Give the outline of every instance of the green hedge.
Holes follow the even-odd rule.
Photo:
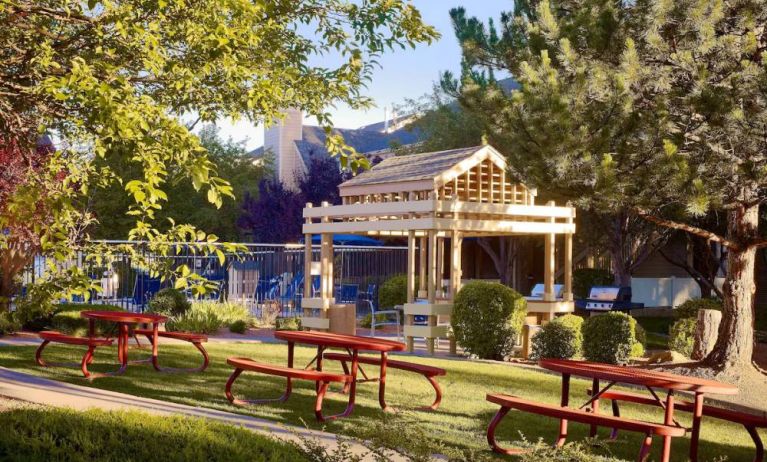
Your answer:
[[[105,304],[58,304],[51,319],[51,328],[69,335],[84,336],[88,335],[89,320],[81,317],[80,312],[89,310],[112,311],[125,311],[118,306]],[[112,334],[116,332],[116,324],[112,322],[102,321],[95,321],[96,335],[101,336]]]
[[[699,310],[705,309],[721,311],[723,307],[722,301],[718,299],[706,298],[699,298],[697,299],[691,299],[686,301],[674,309],[674,315],[676,319],[683,319],[688,318],[697,319],[697,314]]]
[[[177,289],[171,288],[164,288],[158,292],[148,303],[149,311],[167,316],[181,316],[187,313],[191,309],[191,304],[188,300],[186,295]]]
[[[403,274],[394,276],[386,280],[381,286],[379,290],[379,306],[381,309],[390,308],[407,303],[407,276]],[[416,276],[415,283],[415,291],[417,295],[419,288],[419,281]]]
[[[642,356],[644,352],[643,340],[645,335],[644,330],[637,323],[635,319],[625,313],[615,312],[610,312],[605,314],[589,317],[583,324],[583,352],[586,359],[591,361],[614,364],[626,364],[630,357]]]
[[[0,413],[0,425],[4,429],[0,434],[0,460],[37,462],[50,461],[111,461],[126,460],[145,461],[160,460],[172,462],[191,461],[236,461],[249,462],[306,461],[307,457],[289,444],[237,427],[207,420],[170,416],[160,416],[132,411],[108,412],[93,410],[85,412],[63,409],[21,408]]]
[[[582,332],[583,318],[576,315],[569,314],[564,316],[558,317],[552,321],[542,326],[540,330],[532,337],[531,359],[569,359],[581,355],[583,338]]]
[[[668,345],[670,349],[679,353],[688,358],[691,357],[694,344],[694,338],[697,327],[697,319],[693,318],[683,318],[678,320],[671,326]]]
[[[455,297],[451,323],[457,342],[468,352],[484,359],[502,360],[511,353],[514,345],[520,333],[526,312],[526,299],[520,294],[503,284],[483,281],[473,281],[466,284]]]

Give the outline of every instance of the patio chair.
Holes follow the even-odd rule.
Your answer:
[[[335,287],[338,287],[336,294],[337,294],[337,301],[341,303],[353,303],[357,301],[357,299],[359,288],[359,284],[344,284]]]
[[[395,325],[397,326],[397,339],[401,339],[401,318],[400,311],[396,309],[386,310],[377,310],[374,303],[369,300],[359,300],[359,303],[368,307],[371,315],[371,336],[375,336],[376,327]],[[394,320],[386,317],[394,314]],[[382,320],[376,319],[381,315],[384,319]]]

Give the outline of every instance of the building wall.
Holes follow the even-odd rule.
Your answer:
[[[288,109],[285,113],[285,118],[272,126],[264,129],[264,150],[270,150],[274,153],[275,161],[275,172],[278,179],[287,185],[290,189],[296,189],[296,171],[299,162],[294,141],[301,140],[303,136],[302,130],[303,120],[302,111],[295,109]]]

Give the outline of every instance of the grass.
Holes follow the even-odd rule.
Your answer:
[[[16,346],[0,348],[0,365],[22,371],[67,382],[169,401],[251,415],[289,424],[321,428],[313,416],[314,383],[300,381],[295,384],[293,396],[286,403],[254,407],[234,407],[224,397],[224,385],[231,371],[225,361],[228,356],[243,356],[284,365],[287,352],[285,344],[214,343],[207,346],[211,356],[211,366],[205,373],[169,375],[156,373],[146,365],[132,365],[124,376],[98,379],[90,383],[82,378],[76,369],[57,368],[43,369],[34,365],[34,347]],[[484,431],[496,408],[484,400],[487,392],[503,392],[555,404],[560,401],[560,377],[508,364],[414,357],[408,357],[414,362],[432,364],[446,369],[448,374],[440,379],[445,393],[442,405],[437,412],[416,411],[395,415],[423,429],[427,437],[446,446],[449,450],[487,452]],[[705,420],[701,435],[701,462],[725,455],[732,461],[753,459],[753,446],[747,434],[741,427],[714,420]],[[378,406],[376,384],[360,384],[355,412],[348,418],[324,424],[325,430],[344,435],[366,437],[387,417]],[[431,403],[434,394],[423,377],[399,371],[391,371],[387,377],[387,399],[392,406],[403,408]],[[543,438],[548,441],[554,441],[558,425],[552,419],[512,412],[499,432],[499,437],[509,441],[519,439],[520,431],[531,441]],[[245,372],[234,386],[235,395],[249,397],[278,397],[283,390],[284,380]],[[170,366],[194,365],[198,360],[196,351],[188,346],[164,344],[160,350],[162,362]],[[613,455],[630,460],[635,459],[642,436],[623,432],[618,441],[608,446]],[[629,417],[662,422],[661,409],[625,405],[622,414]],[[55,345],[45,350],[51,360],[72,361],[80,357],[82,350],[75,347]],[[99,349],[93,370],[109,370],[114,360],[114,350]],[[591,384],[583,380],[572,380],[571,403],[585,402],[585,390]],[[325,402],[326,414],[336,413],[345,406],[345,396],[330,393]],[[688,441],[685,437],[673,441],[674,461],[687,460]],[[296,365],[307,364],[315,354],[313,349],[296,347]],[[588,428],[578,424],[571,424],[571,438],[577,440],[587,436]],[[688,414],[678,413],[679,421],[686,426],[691,425]],[[147,351],[131,350],[131,359],[147,356]],[[660,441],[655,441],[653,457],[657,461]],[[341,369],[335,364],[329,363],[327,370]],[[601,428],[600,435],[606,437],[609,430]],[[375,374],[375,368],[368,365],[367,370]]]
[[[649,350],[668,350],[668,338],[670,327],[673,323],[675,319],[672,317],[636,317],[637,322],[644,328],[647,334],[646,348]]]
[[[232,426],[198,419],[167,416],[158,416],[137,412],[107,412],[96,410],[81,412],[64,409],[52,409],[41,407],[15,406],[12,410],[0,412],[0,426],[4,429],[0,434],[0,459],[4,461],[114,461],[118,460],[209,461],[277,462],[307,460],[297,449],[285,443]]]

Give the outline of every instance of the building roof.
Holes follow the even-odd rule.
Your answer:
[[[367,185],[396,182],[433,179],[462,161],[470,157],[486,146],[475,146],[473,147],[389,157],[372,168],[343,183],[339,187]]]

